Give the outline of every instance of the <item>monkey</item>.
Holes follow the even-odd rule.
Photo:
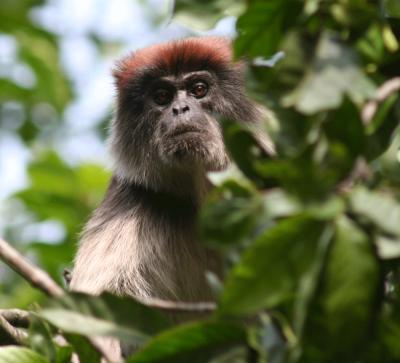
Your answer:
[[[211,188],[207,178],[207,172],[225,170],[231,162],[224,143],[219,117],[230,119],[235,122],[256,123],[262,118],[258,105],[247,97],[244,87],[243,62],[234,60],[230,39],[220,37],[199,37],[172,41],[151,46],[131,53],[117,62],[113,72],[116,88],[116,113],[111,125],[108,143],[113,161],[113,174],[104,198],[84,228],[74,263],[69,289],[97,295],[106,290],[121,296],[130,296],[143,299],[154,298],[185,302],[207,301],[214,298],[205,277],[205,270],[219,270],[217,259],[202,246],[197,235],[196,223],[199,210]]]

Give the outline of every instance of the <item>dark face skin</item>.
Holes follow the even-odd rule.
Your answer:
[[[174,162],[204,162],[208,169],[214,169],[213,165],[208,165],[207,161],[213,148],[218,147],[224,156],[224,151],[221,144],[222,138],[219,131],[219,126],[212,114],[213,108],[213,98],[218,97],[218,88],[215,77],[208,71],[198,71],[176,76],[170,76],[159,78],[150,84],[145,95],[145,104],[159,117],[155,129],[155,143],[161,157]]]

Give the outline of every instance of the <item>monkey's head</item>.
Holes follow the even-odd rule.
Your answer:
[[[255,121],[259,116],[256,106],[245,96],[243,83],[242,64],[233,62],[230,42],[226,38],[204,37],[186,39],[153,46],[137,51],[119,61],[113,73],[116,80],[117,92],[117,114],[112,126],[110,138],[111,150],[115,158],[117,175],[124,179],[157,189],[174,175],[179,177],[180,174],[223,170],[227,166],[229,159],[226,153],[218,117],[223,117],[240,122]]]

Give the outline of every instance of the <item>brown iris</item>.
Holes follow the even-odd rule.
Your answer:
[[[197,98],[201,98],[205,96],[207,94],[208,90],[208,85],[204,82],[197,82],[193,84],[190,90],[190,92],[193,96]]]

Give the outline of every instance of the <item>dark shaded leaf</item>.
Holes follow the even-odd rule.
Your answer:
[[[204,362],[213,357],[217,356],[233,346],[244,344],[246,340],[246,335],[244,330],[239,326],[231,323],[219,322],[199,322],[185,325],[183,325],[169,330],[155,337],[142,349],[127,360],[127,363],[143,363],[148,362],[154,363],[158,362],[169,363]]]
[[[261,56],[270,57],[277,51],[285,30],[286,31],[296,22],[296,18],[301,14],[302,2],[295,0],[272,0],[268,1],[260,0],[254,0],[250,2],[246,12],[238,18],[237,24],[238,36],[235,42],[235,54],[238,56],[246,55],[252,57]]]
[[[281,221],[275,226],[269,229],[258,238],[246,251],[241,260],[233,269],[227,279],[220,303],[220,311],[224,314],[249,314],[263,308],[269,309],[294,298],[301,279],[310,267],[316,255],[320,238],[326,223],[304,216],[296,216]]]
[[[363,348],[367,338],[371,336],[370,329],[376,317],[375,312],[380,285],[380,271],[374,251],[372,242],[366,234],[351,221],[344,216],[337,220],[335,238],[331,248],[317,293],[311,305],[306,323],[302,345],[303,351],[300,362],[320,361],[347,362],[353,362]]]

